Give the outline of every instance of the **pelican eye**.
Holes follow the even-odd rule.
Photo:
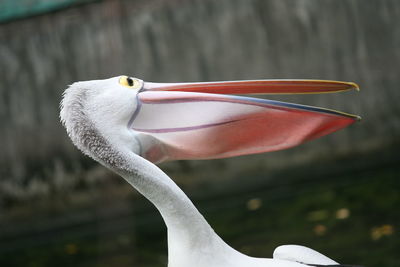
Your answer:
[[[127,77],[127,82],[129,86],[133,86],[134,84],[134,83],[133,79],[129,77],[128,79]]]
[[[126,87],[134,89],[140,89],[142,85],[142,82],[139,80],[138,79],[126,76],[121,76],[119,80],[119,84]]]

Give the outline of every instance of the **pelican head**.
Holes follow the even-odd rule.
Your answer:
[[[135,140],[135,131],[130,131],[127,127],[127,123],[138,106],[137,95],[143,84],[142,80],[125,76],[121,76],[108,79],[76,82],[71,85],[65,90],[61,104],[61,109],[60,116],[69,136],[73,142],[81,151],[95,159],[100,160],[104,163],[116,161],[124,150],[138,151],[139,145]]]

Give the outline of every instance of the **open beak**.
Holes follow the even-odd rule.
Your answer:
[[[190,83],[159,83],[143,82],[143,86],[138,93],[138,105],[127,127],[141,134],[142,156],[153,162],[182,159],[208,159],[229,157],[273,151],[289,148],[305,142],[331,133],[348,126],[359,120],[359,116],[329,109],[243,96],[249,94],[296,94],[327,93],[345,91],[359,88],[355,83],[317,80],[249,80],[243,81],[208,82]]]

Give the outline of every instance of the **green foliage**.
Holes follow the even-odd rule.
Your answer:
[[[58,10],[75,5],[85,3],[92,2],[96,0],[17,0],[19,1],[12,0],[2,0],[0,3],[0,23],[8,21],[41,14],[48,13],[53,11]]]

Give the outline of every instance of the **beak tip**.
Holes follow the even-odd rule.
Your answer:
[[[358,84],[353,82],[351,82],[349,83],[351,87],[355,89],[356,91],[360,91],[360,88]]]

